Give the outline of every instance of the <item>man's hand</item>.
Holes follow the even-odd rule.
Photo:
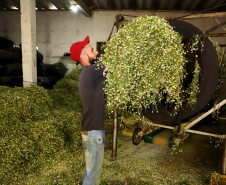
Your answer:
[[[106,68],[105,68],[103,72],[107,72],[108,71],[108,67]]]

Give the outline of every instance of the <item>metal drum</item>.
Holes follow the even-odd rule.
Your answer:
[[[210,101],[216,90],[218,81],[218,76],[219,68],[218,57],[215,49],[211,41],[207,37],[204,40],[204,49],[202,52],[200,47],[197,53],[200,67],[201,67],[201,71],[199,81],[199,92],[197,96],[197,101],[196,105],[192,107],[188,107],[186,102],[184,102],[180,114],[182,119],[187,118],[197,113],[204,108]],[[197,34],[202,35],[202,31],[193,25],[184,21],[172,19],[168,20],[168,21],[172,27],[173,26],[175,30],[181,34],[183,38],[182,41],[185,46],[189,46],[189,44],[194,37],[193,36]],[[168,107],[163,103],[158,105],[158,113],[152,113],[152,108],[146,109],[143,110],[143,115],[153,121],[168,123],[176,121],[179,119],[179,113],[175,116],[171,116],[173,109]],[[186,68],[188,75],[184,81],[183,85],[183,89],[187,88],[193,77],[192,72],[194,70],[195,58],[193,53],[188,50],[186,57],[191,61],[186,64]]]

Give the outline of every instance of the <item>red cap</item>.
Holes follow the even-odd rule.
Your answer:
[[[75,61],[79,62],[80,55],[83,47],[88,43],[89,43],[89,36],[88,36],[83,40],[85,41],[75,42],[75,43],[71,45],[70,49],[71,57],[72,60]]]

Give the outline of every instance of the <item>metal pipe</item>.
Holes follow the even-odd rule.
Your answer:
[[[188,129],[184,130],[185,132],[197,134],[206,136],[215,137],[219,137],[217,138],[221,137],[223,137],[226,135],[221,135],[209,133],[201,131],[191,130],[192,129]],[[147,122],[148,125],[154,126],[158,127],[163,128],[174,130],[175,128],[176,127],[164,125],[152,123],[151,122]]]
[[[201,116],[196,119],[186,126],[184,129],[187,130],[192,127],[197,123],[206,117],[217,109],[218,109],[226,103],[226,99],[224,100],[218,104],[216,105],[217,106],[211,109],[207,112],[205,113]]]
[[[226,135],[221,135],[209,133],[206,132],[193,130],[189,129],[190,130],[186,130],[186,132],[191,133],[202,135],[206,136],[215,137],[220,138],[218,137],[223,137]]]
[[[117,152],[117,130],[118,120],[118,116],[117,107],[115,106],[114,112],[113,127],[113,143],[112,156],[113,162],[116,158]]]

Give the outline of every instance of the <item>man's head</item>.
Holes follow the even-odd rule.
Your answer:
[[[78,62],[84,67],[84,66],[92,64],[97,58],[98,52],[95,50],[93,48],[89,43],[89,36],[87,36],[84,40],[84,41],[77,42],[73,44],[72,45],[70,49],[71,57],[73,61],[77,61]]]

